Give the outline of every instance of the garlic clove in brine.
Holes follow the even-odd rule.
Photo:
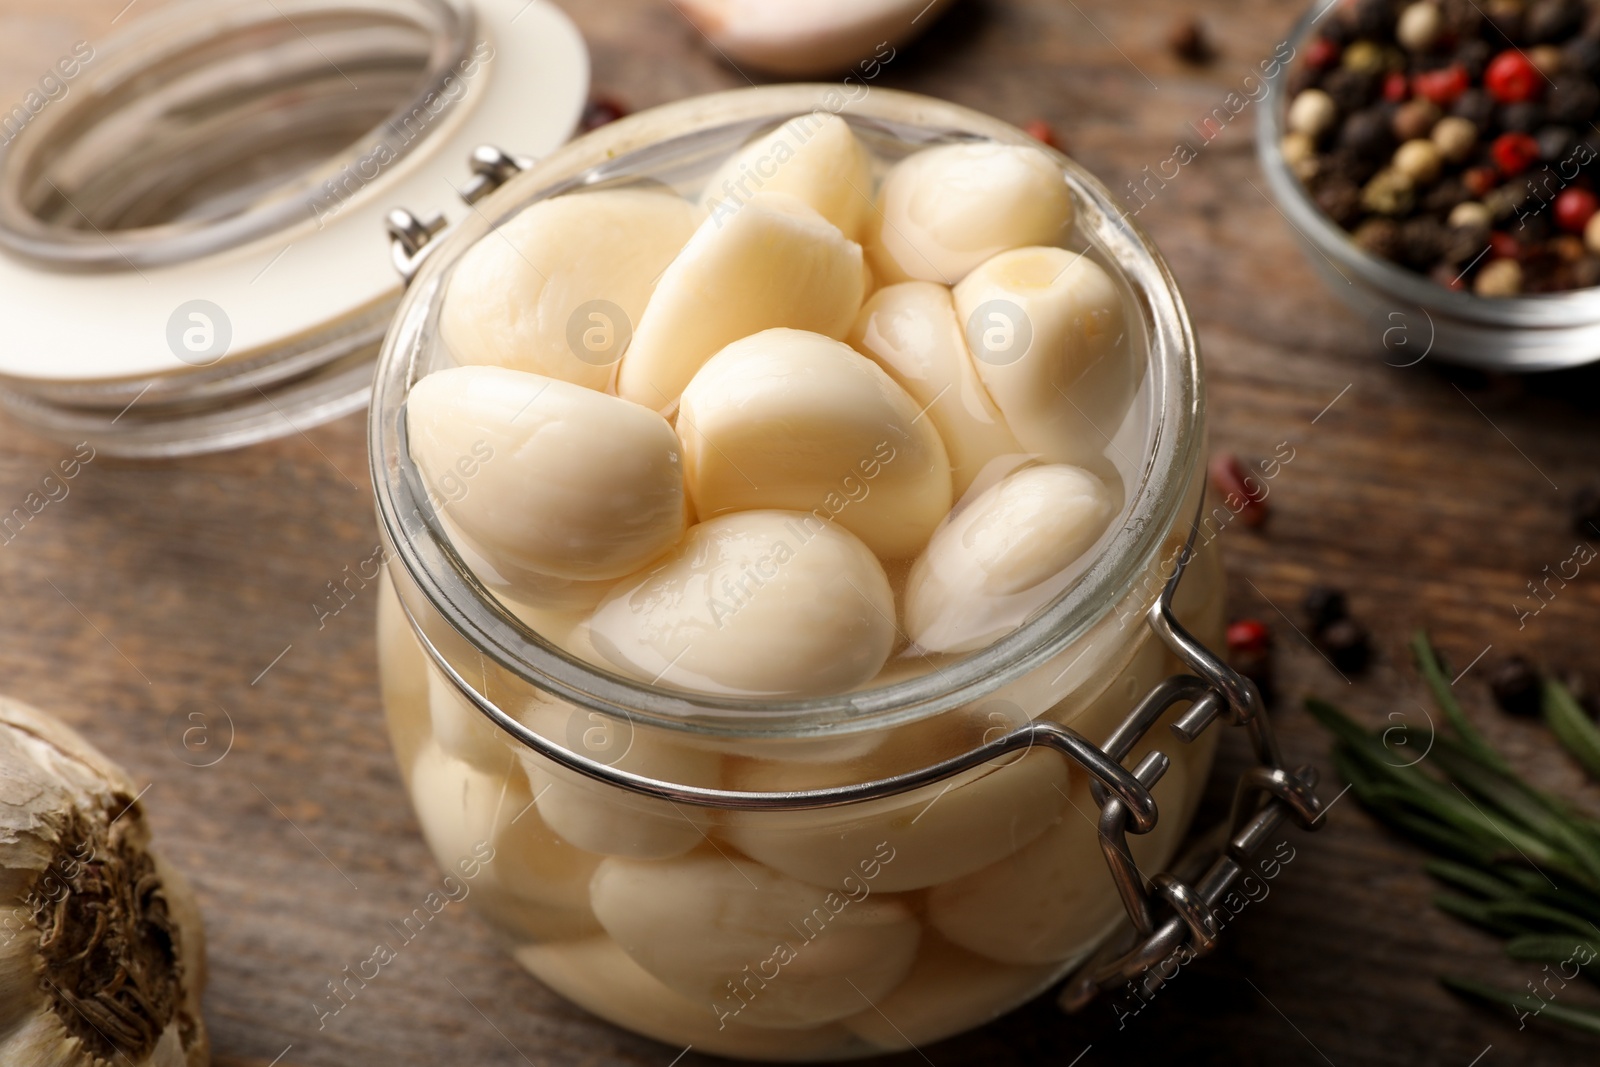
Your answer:
[[[203,934],[198,908],[185,881],[149,851],[150,833],[129,777],[69,728],[35,709],[0,697],[0,1064],[34,1067],[93,1067],[112,1062],[129,1067],[201,1067],[209,1062],[209,1044],[198,1001],[204,983]]]

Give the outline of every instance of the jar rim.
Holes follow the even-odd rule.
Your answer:
[[[474,242],[530,203],[594,183],[598,167],[697,133],[748,125],[751,134],[802,113],[826,109],[854,123],[1039,147],[1038,142],[1010,125],[969,109],[917,94],[874,87],[852,100],[836,85],[799,84],[745,88],[688,99],[634,115],[587,134],[539,161],[479,204],[473,215],[437,241],[405,296],[381,351],[369,416],[369,461],[381,529],[391,554],[430,609],[475,650],[532,687],[586,710],[659,728],[726,737],[782,738],[840,736],[921,720],[978,700],[1056,657],[1112,612],[1129,594],[1181,522],[1203,444],[1204,392],[1197,342],[1185,304],[1165,260],[1105,187],[1074,161],[1047,148],[1074,192],[1080,229],[1123,272],[1144,322],[1152,409],[1151,446],[1130,492],[1122,524],[1075,582],[1011,634],[932,673],[892,684],[816,698],[780,699],[697,694],[627,679],[561,651],[514,616],[460,562],[435,516],[405,446],[404,407],[450,267]]]
[[[1265,79],[1270,99],[1256,126],[1257,154],[1275,205],[1303,242],[1349,283],[1358,283],[1385,296],[1394,306],[1408,306],[1471,326],[1502,330],[1552,331],[1591,327],[1600,340],[1600,287],[1508,297],[1483,297],[1471,292],[1453,290],[1358,247],[1352,236],[1318,207],[1284,158],[1280,146],[1287,129],[1288,95],[1286,91],[1293,61],[1321,21],[1340,6],[1336,1],[1315,0],[1285,40],[1292,50],[1291,60]],[[1508,370],[1535,370],[1591,363],[1595,350],[1576,348],[1565,356],[1542,352],[1537,359],[1522,358],[1511,348],[1489,346],[1480,351],[1454,353],[1465,362]]]

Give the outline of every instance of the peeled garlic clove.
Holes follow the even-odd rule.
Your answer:
[[[429,681],[425,654],[415,639],[386,567],[381,576],[376,609],[379,676],[387,728],[402,776],[409,786],[412,763],[432,732]]]
[[[837,73],[854,67],[863,83],[875,80],[884,65],[895,59],[895,48],[907,42],[931,24],[950,0],[746,0],[674,0],[676,4],[729,62],[789,77],[805,77]],[[858,87],[838,90],[836,109],[857,98]]]
[[[873,216],[867,245],[868,257],[881,285],[920,279],[954,286],[976,267],[1000,253],[1027,246],[1055,244],[1065,238],[1074,217],[1073,202],[1060,168],[1042,151],[1034,147],[985,143],[965,143],[930,148],[908,157],[888,172],[879,195],[879,213]]]
[[[204,982],[203,930],[196,904],[185,880],[150,851],[150,831],[134,785],[125,773],[60,721],[20,703],[0,698],[0,949],[0,1063],[46,1067],[89,1067],[114,1062],[132,1067],[204,1067],[211,1053],[199,1002]],[[88,1004],[115,1020],[115,1041],[83,1011]]]
[[[544,822],[568,843],[592,853],[650,859],[678,856],[701,844],[712,819],[707,809],[637,796],[556,767],[537,754],[523,750],[522,761]],[[721,784],[721,756],[663,735],[659,729],[555,701],[519,716],[536,732],[586,758],[623,771],[690,786],[715,787]]]
[[[426,840],[442,870],[496,887],[526,904],[579,912],[588,910],[588,882],[599,860],[562,841],[542,821],[516,755],[506,752],[503,772],[493,775],[455,758],[434,744],[421,751],[411,777],[414,806]]]
[[[648,862],[611,858],[600,864],[591,887],[592,906],[601,924],[632,958],[669,987],[711,1010],[722,1020],[764,1028],[806,1028],[853,1015],[897,986],[909,970],[922,929],[906,904],[881,894],[874,883],[835,873],[835,888],[822,888],[793,880],[755,862],[710,851],[670,861]]]
[[[1074,959],[1093,949],[1125,914],[1098,841],[1097,808],[1081,775],[1061,822],[1027,847],[970,876],[931,889],[926,900],[928,920],[946,939],[972,952],[1007,964],[1053,964]],[[1174,750],[1175,742],[1162,745],[1174,761],[1153,791],[1159,810],[1158,826],[1146,835],[1128,834],[1129,851],[1146,877],[1159,873],[1175,852],[1187,825],[1188,758]]]
[[[1107,488],[1095,475],[1074,466],[1052,465],[1023,468],[979,495],[941,527],[911,571],[905,594],[906,632],[922,648],[942,652],[964,652],[981,648],[1014,629],[1039,607],[1039,597],[1020,597],[1063,573],[1101,538],[1116,511]]]
[[[702,205],[712,219],[739,209],[760,191],[792,195],[814,209],[852,240],[858,240],[865,219],[873,210],[873,179],[868,155],[845,119],[818,111],[797,116],[739,151],[710,179],[702,196]]]
[[[440,334],[451,353],[462,365],[491,365],[543,375],[597,390],[605,390],[659,277],[692,235],[697,221],[694,205],[671,194],[638,190],[609,190],[565,195],[535,203],[480,240],[464,254],[452,271],[440,318]]]
[[[795,878],[829,886],[883,842],[891,856],[871,884],[881,892],[899,892],[923,888],[976,872],[1040,836],[1062,817],[1071,776],[1066,760],[1055,752],[1036,751],[993,767],[980,767],[945,782],[898,797],[853,806],[847,814],[837,810],[763,814],[760,820],[738,820],[719,830],[719,835],[748,855]],[[760,790],[773,788],[767,781],[732,778],[730,788]]]
[[[986,465],[997,457],[1024,453],[979,377],[948,288],[929,282],[909,282],[880,289],[867,301],[849,337],[850,344],[882,366],[927,414],[941,437],[950,457],[955,498],[961,498]]]
[[[858,1042],[836,1025],[798,1031],[757,1030],[732,1020],[719,1021],[703,1001],[693,1000],[667,987],[632,959],[611,937],[602,936],[574,942],[525,946],[514,951],[515,959],[550,989],[584,1009],[619,1026],[680,1047],[689,1046],[719,1056],[801,1060],[832,1059]]]
[[[733,513],[695,525],[675,550],[635,581],[621,584],[592,617],[589,628],[596,648],[609,663],[642,680],[701,692],[774,696],[809,696],[844,691],[873,679],[886,660],[895,641],[894,598],[881,564],[857,538],[834,525],[823,524],[810,515],[776,510]]]
[[[435,669],[430,667],[427,672],[432,737],[446,753],[479,769],[492,773],[504,771],[515,743]]]
[[[1108,364],[1116,382],[1132,383],[1132,367],[1121,367],[1125,317],[1121,295],[1107,271],[1085,255],[1051,247],[1032,247],[1003,253],[984,263],[954,288],[957,316],[964,325],[980,377],[1020,443],[1052,462],[1086,463],[1106,448],[1105,433],[1092,420],[1102,412],[1121,410],[1099,394],[1109,386],[1097,382],[1095,395],[1087,395],[1079,383],[1091,371]]]
[[[768,508],[810,513],[820,525],[835,522],[856,535],[881,559],[908,559],[921,550],[952,503],[949,462],[939,434],[914,401],[882,369],[841,342],[802,330],[769,330],[728,346],[701,368],[683,394],[677,422],[690,497],[703,520],[730,512]]]
[[[435,372],[416,384],[406,399],[411,454],[443,512],[518,599],[537,602],[545,577],[555,584],[615,579],[646,565],[677,542],[687,524],[681,458],[673,428],[654,411],[562,381],[497,367],[464,367]],[[518,585],[519,575],[530,577],[529,585]]]
[[[924,934],[913,969],[902,984],[872,1008],[843,1021],[842,1025],[885,1052],[922,1047],[985,1023],[1014,1008],[1051,983],[1061,968],[1053,965],[1008,966],[968,952],[949,943],[930,930]]]
[[[662,277],[644,313],[618,375],[618,394],[652,410],[669,408],[702,365],[728,344],[764,330],[788,326],[842,339],[850,327],[864,298],[865,276],[861,248],[799,199],[779,193],[760,193],[741,206],[723,210],[705,221]]]

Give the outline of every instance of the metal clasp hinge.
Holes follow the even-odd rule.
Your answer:
[[[391,260],[396,271],[407,286],[414,279],[427,255],[436,245],[435,238],[449,227],[443,215],[436,212],[423,218],[404,208],[396,208],[387,213],[385,225],[391,244]],[[466,205],[473,206],[522,171],[532,166],[533,161],[525,157],[514,156],[493,145],[482,145],[474,150],[468,162],[473,176],[458,192]]]
[[[1159,873],[1147,881],[1133,861],[1126,834],[1144,832],[1130,816],[1122,800],[1095,783],[1091,791],[1101,810],[1099,826],[1102,849],[1127,913],[1133,936],[1112,941],[1079,970],[1060,995],[1060,1004],[1071,1013],[1082,1009],[1103,992],[1135,981],[1145,998],[1166,981],[1158,968],[1180,951],[1195,959],[1215,950],[1221,926],[1214,908],[1247,870],[1251,859],[1287,818],[1306,830],[1317,830],[1323,807],[1314,792],[1317,776],[1311,767],[1287,770],[1257,689],[1186,631],[1173,613],[1172,600],[1194,550],[1193,530],[1147,620],[1152,630],[1193,674],[1171,677],[1158,684],[1132,711],[1104,746],[1107,755],[1120,762],[1171,706],[1189,700],[1190,706],[1170,729],[1181,742],[1192,743],[1225,712],[1249,734],[1259,765],[1243,775],[1238,783],[1223,844],[1199,878],[1187,883],[1172,873]],[[1166,755],[1151,751],[1133,774],[1148,788],[1158,781],[1168,762]]]

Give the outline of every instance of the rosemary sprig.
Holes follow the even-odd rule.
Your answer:
[[[1424,869],[1447,890],[1433,898],[1438,909],[1504,938],[1509,959],[1545,965],[1543,983],[1520,993],[1452,975],[1439,978],[1446,988],[1471,999],[1510,1006],[1522,1025],[1536,1017],[1600,1035],[1600,1009],[1574,1003],[1566,993],[1567,981],[1581,974],[1600,984],[1600,822],[1519,778],[1508,762],[1465,715],[1427,634],[1419,633],[1411,643],[1419,670],[1451,732],[1434,737],[1425,758],[1403,763],[1387,745],[1385,731],[1367,729],[1328,702],[1309,698],[1305,707],[1334,737],[1333,763],[1360,803],[1392,829],[1436,855]],[[1547,679],[1543,689],[1543,717],[1557,740],[1592,775],[1600,779],[1600,731],[1561,683]]]

